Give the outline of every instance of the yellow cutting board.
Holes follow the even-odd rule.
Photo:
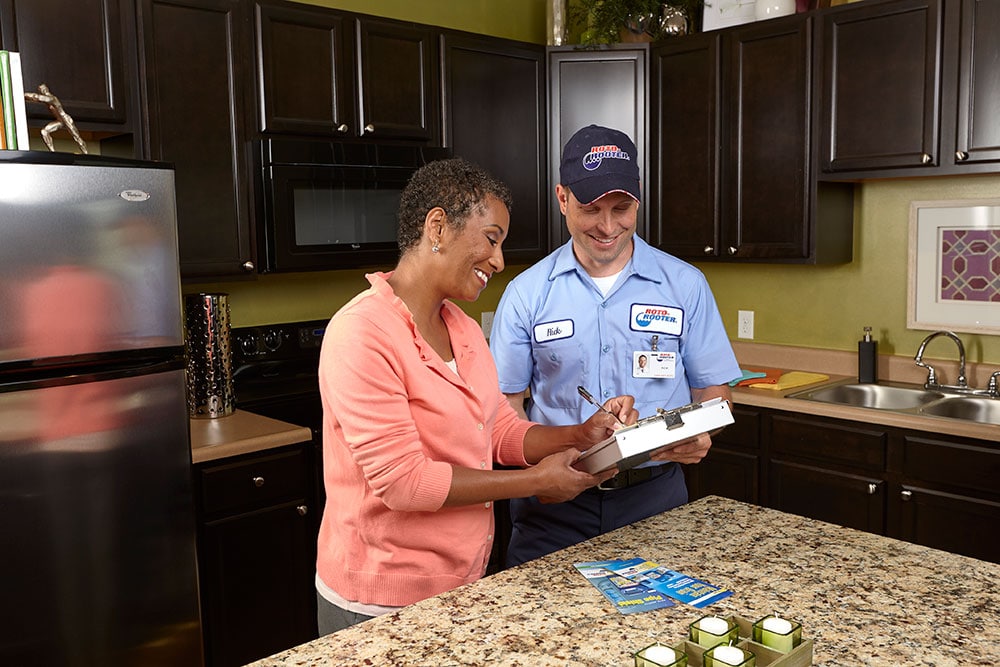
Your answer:
[[[829,379],[829,376],[824,374],[800,371],[792,371],[782,374],[776,383],[759,383],[748,385],[752,388],[758,389],[783,390],[824,381]]]

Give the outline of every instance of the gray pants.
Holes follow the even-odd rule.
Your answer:
[[[319,637],[332,633],[373,618],[374,617],[345,610],[331,603],[317,592],[317,620]]]

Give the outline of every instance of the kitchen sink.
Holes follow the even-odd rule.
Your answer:
[[[989,424],[1000,424],[1000,400],[986,397],[954,396],[923,406],[920,411],[922,414],[966,420]]]
[[[899,383],[862,384],[849,381],[788,394],[788,398],[883,410],[902,413],[938,417],[989,424],[1000,425],[1000,399],[983,396],[972,396],[944,391],[928,390],[919,385]]]
[[[843,383],[790,394],[788,398],[795,398],[858,407],[897,411],[913,409],[944,398],[946,395],[940,392],[927,390],[918,385],[905,385],[901,383],[868,384],[852,383]]]

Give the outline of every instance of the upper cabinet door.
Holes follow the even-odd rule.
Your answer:
[[[257,75],[260,92],[260,131],[272,133],[286,133],[341,137],[358,136],[359,132],[355,118],[355,89],[352,21],[342,13],[285,2],[258,2],[256,8],[257,54]]]
[[[122,131],[132,122],[134,92],[128,85],[134,71],[132,51],[125,46],[134,42],[134,17],[129,0],[0,0],[0,37],[3,49],[21,52],[25,91],[35,91],[42,82],[59,98],[65,109],[83,129]],[[29,103],[27,109],[30,118],[52,120],[51,113],[44,105]]]
[[[457,155],[479,164],[510,187],[513,199],[512,222],[502,249],[507,263],[529,263],[542,258],[548,251],[546,192],[545,49],[541,46],[482,36],[448,33],[442,39],[444,71],[445,144]]]
[[[931,167],[939,165],[939,113],[941,101],[942,51],[942,0],[900,0],[888,3],[849,5],[819,13],[822,64],[821,109],[820,170],[826,172]]]
[[[360,135],[376,139],[391,138],[439,142],[440,132],[438,81],[435,34],[429,27],[360,17],[357,22],[357,61],[359,88]]]
[[[1000,0],[963,0],[962,4],[959,49],[959,79],[958,120],[956,136],[956,162],[961,163],[1000,162],[1000,124],[997,119],[1000,108],[1000,42],[997,38],[997,32],[1000,27]]]

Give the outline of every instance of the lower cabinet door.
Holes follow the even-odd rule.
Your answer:
[[[1000,503],[971,497],[904,485],[899,492],[898,521],[891,522],[890,536],[911,542],[1000,564],[1000,534],[995,528],[1000,525]]]
[[[690,501],[709,495],[715,495],[753,504],[759,504],[759,476],[758,472],[759,458],[756,454],[728,450],[714,444],[706,457],[699,464],[684,466]]]
[[[227,667],[243,665],[316,638],[315,559],[315,533],[312,527],[313,509],[300,500],[202,524],[200,550],[203,614],[207,651],[207,662],[210,667]]]
[[[881,535],[885,533],[885,497],[884,482],[878,479],[782,460],[773,460],[769,463],[768,484],[768,506],[783,511],[869,532]]]

